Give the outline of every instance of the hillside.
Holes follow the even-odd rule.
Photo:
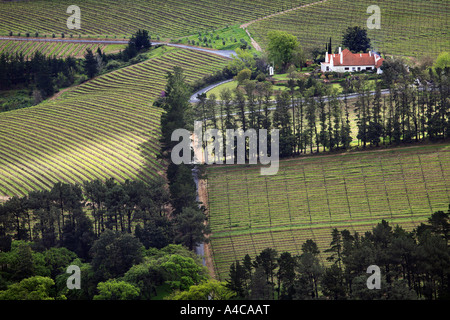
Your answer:
[[[5,35],[12,31],[15,36],[20,31],[23,36],[26,32],[43,34],[62,33],[62,32],[86,35],[105,35],[121,37],[130,35],[138,29],[148,29],[151,35],[164,38],[185,36],[196,33],[201,30],[209,30],[247,21],[279,11],[314,1],[308,0],[274,0],[266,1],[260,0],[246,1],[242,0],[224,1],[205,0],[197,1],[171,0],[138,0],[134,1],[90,0],[79,0],[76,4],[81,9],[81,30],[67,30],[66,21],[70,14],[66,13],[67,7],[75,3],[67,0],[47,1],[43,0],[20,2],[2,0],[0,4],[0,34]],[[26,11],[27,19],[22,18]]]
[[[323,49],[331,36],[333,48],[338,47],[341,43],[343,31],[348,27],[357,25],[366,28],[366,23],[371,14],[365,12],[369,6],[375,4],[379,6],[381,14],[381,29],[368,29],[368,36],[372,41],[374,49],[385,54],[418,57],[425,55],[436,56],[441,52],[450,50],[450,9],[448,2],[436,0],[428,1],[411,1],[407,0],[393,1],[382,0],[376,2],[365,0],[327,0],[316,4],[259,21],[249,25],[248,29],[252,36],[264,49],[267,44],[267,33],[272,30],[282,30],[287,31],[297,36],[303,48],[309,50],[316,48]]]
[[[154,58],[98,77],[59,95],[56,99],[51,99],[33,107],[8,112],[0,113],[0,196],[26,195],[30,190],[49,189],[56,181],[77,182],[98,178],[104,179],[111,177],[122,182],[126,179],[145,179],[162,173],[165,167],[155,159],[159,149],[159,131],[161,110],[152,106],[153,100],[164,90],[167,72],[172,70],[175,65],[182,66],[189,83],[215,70],[221,69],[227,61],[216,55],[196,51],[162,47],[158,48]]]

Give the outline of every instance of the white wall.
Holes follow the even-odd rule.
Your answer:
[[[338,72],[342,72],[340,73],[347,72],[357,72],[359,66],[360,70],[358,71],[364,71],[368,68],[366,67],[371,67],[373,71],[376,68],[372,65],[358,66],[350,66],[346,67],[350,69],[346,70],[345,71],[346,66],[334,66],[332,67],[328,64],[321,63],[321,71],[323,72],[327,72],[326,70],[326,67],[329,66],[329,70],[328,72],[333,72],[333,71]],[[380,74],[381,71],[382,70],[378,70]]]

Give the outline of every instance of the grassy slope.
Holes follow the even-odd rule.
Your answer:
[[[299,255],[301,246],[309,238],[317,242],[324,258],[323,250],[329,247],[332,228],[345,229],[364,233],[385,218],[393,226],[398,224],[409,230],[424,221],[436,210],[447,210],[450,200],[450,144],[395,149],[391,150],[324,156],[314,156],[282,161],[277,175],[261,177],[258,166],[235,166],[209,167],[207,171],[208,179],[208,203],[212,233],[211,239],[216,269],[222,280],[228,275],[229,265],[236,259],[241,260],[247,252],[253,257],[266,247],[273,247],[279,251],[287,251]]]
[[[48,188],[57,181],[79,182],[88,179],[113,177],[120,180],[151,177],[162,172],[163,166],[155,159],[159,149],[159,125],[161,110],[151,106],[154,98],[164,90],[166,79],[166,72],[172,70],[173,66],[178,65],[184,68],[188,81],[193,81],[214,70],[222,68],[226,62],[223,58],[205,53],[188,50],[161,47],[157,52],[152,52],[153,58],[144,62],[106,74],[69,90],[53,100],[44,102],[34,107],[0,113],[0,196],[9,195],[23,195],[32,190]]]
[[[449,34],[450,30],[450,9],[448,2],[436,0],[428,1],[415,1],[405,0],[395,1],[383,0],[375,2],[367,0],[328,0],[322,3],[294,11],[252,24],[248,29],[257,42],[264,48],[267,44],[267,33],[271,30],[284,30],[296,35],[299,39],[302,46],[307,49],[324,48],[331,36],[333,48],[340,45],[344,30],[349,26],[357,25],[366,28],[366,22],[370,15],[366,13],[368,6],[375,4],[380,7],[381,15],[381,29],[368,30],[368,35],[375,49],[385,54],[412,56],[419,57],[425,55],[437,56],[439,52],[450,50]]]

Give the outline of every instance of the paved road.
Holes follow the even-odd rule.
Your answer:
[[[206,266],[204,248],[205,243],[197,243],[195,247],[195,250],[196,254],[202,258],[202,262],[204,266]],[[198,191],[199,185],[198,187],[199,182],[198,175],[198,168],[196,167],[195,166],[192,170],[192,176],[194,181],[196,185],[197,196],[196,197],[196,201],[199,201],[199,196]]]
[[[33,38],[11,37],[0,37],[0,40],[28,41],[39,42],[55,42],[78,43],[85,43],[108,44],[128,44],[128,40],[115,40],[93,39],[66,39],[44,38]],[[233,54],[237,54],[232,50],[216,50],[186,45],[160,42],[152,42],[152,45],[165,45],[175,47],[205,52],[218,55],[226,58],[231,59]]]

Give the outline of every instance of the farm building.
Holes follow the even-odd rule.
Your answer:
[[[376,70],[379,75],[383,71],[380,68],[384,60],[377,54],[371,51],[368,53],[353,53],[347,49],[341,50],[341,47],[339,47],[339,53],[335,54],[327,53],[325,55],[325,62],[321,62],[321,72],[351,72],[369,70]]]

